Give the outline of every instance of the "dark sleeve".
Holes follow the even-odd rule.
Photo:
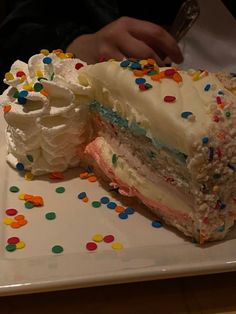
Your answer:
[[[42,49],[47,49],[50,51],[60,48],[64,50],[73,39],[81,34],[92,33],[119,17],[116,1],[96,0],[71,0],[67,3],[53,0],[44,1],[30,0],[13,1],[9,0],[12,4],[12,10],[0,26],[0,74],[2,79],[5,72],[9,71],[10,66],[15,60],[19,59],[27,62],[30,56],[37,53]]]

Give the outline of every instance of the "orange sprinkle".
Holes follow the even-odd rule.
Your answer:
[[[64,179],[64,174],[60,172],[54,172],[49,174],[51,175],[49,176],[51,180],[52,179]]]
[[[20,224],[19,221],[14,221],[9,225],[13,228],[16,229],[16,228],[20,228]]]
[[[33,195],[28,194],[24,194],[24,200],[27,201],[31,201],[33,197]]]
[[[11,105],[4,105],[3,107],[3,111],[6,113],[10,111],[11,109]]]
[[[25,216],[21,214],[18,215],[14,217],[16,221],[17,220],[18,221],[26,219],[25,218]]]
[[[44,202],[43,203],[43,198],[40,196],[34,196],[32,200],[30,201],[36,206],[43,206]]]
[[[115,211],[119,213],[123,212],[124,211],[124,207],[119,205],[118,204],[115,208]]]
[[[52,51],[54,54],[59,55],[59,54],[64,52],[63,51],[62,49],[56,49]]]
[[[25,219],[21,219],[23,220],[19,220],[18,223],[20,226],[23,226],[27,224],[29,222]]]
[[[87,196],[83,198],[82,201],[86,203],[90,200],[89,199]]]
[[[89,182],[96,182],[97,181],[97,177],[95,176],[90,176],[88,179]]]
[[[133,70],[133,74],[138,77],[140,77],[144,76],[145,73],[141,70]]]
[[[162,71],[161,72],[152,76],[151,75],[151,79],[155,81],[159,81],[161,79],[165,77],[165,73],[166,72]]]
[[[181,76],[178,72],[175,72],[172,77],[174,81],[176,81],[178,83],[182,82],[183,80]]]
[[[48,97],[48,92],[47,94],[46,90],[42,89],[41,91],[40,89],[40,93],[45,96]]]
[[[87,179],[89,175],[89,173],[87,172],[81,172],[83,173],[79,173],[81,174],[79,175],[81,179]]]

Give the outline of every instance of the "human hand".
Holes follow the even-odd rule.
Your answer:
[[[117,60],[121,60],[124,58],[136,58],[141,59],[154,58],[159,65],[164,65],[162,60],[167,57],[176,63],[180,63],[183,61],[183,57],[176,41],[165,29],[160,26],[147,21],[140,20],[128,17],[121,17],[104,27],[96,33],[82,35],[78,37],[67,47],[67,51],[74,53],[75,56],[90,64],[98,62],[101,57],[108,59],[113,58]]]

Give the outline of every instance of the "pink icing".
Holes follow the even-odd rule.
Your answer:
[[[150,199],[146,197],[139,191],[133,187],[128,185],[121,180],[114,172],[112,166],[107,163],[102,157],[102,142],[98,136],[97,138],[86,146],[85,153],[93,157],[98,165],[109,179],[113,180],[112,181],[111,185],[115,187],[119,187],[120,194],[127,196],[134,196],[141,200],[147,207],[151,208],[155,211],[158,211],[160,215],[166,217],[178,220],[185,220],[189,218],[189,215],[178,210],[179,209],[171,208],[160,202]]]

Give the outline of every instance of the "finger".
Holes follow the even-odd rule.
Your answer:
[[[161,59],[153,49],[144,42],[135,38],[128,33],[127,33],[118,44],[118,48],[121,52],[126,58],[145,59],[151,58],[155,59],[157,63],[160,67],[165,65]]]
[[[170,57],[173,62],[180,63],[183,61],[183,57],[179,47],[175,39],[163,28],[155,24],[145,21],[139,20],[135,20],[135,22],[128,22],[128,31],[136,38],[144,42],[154,50],[160,57],[160,50],[166,56]]]

